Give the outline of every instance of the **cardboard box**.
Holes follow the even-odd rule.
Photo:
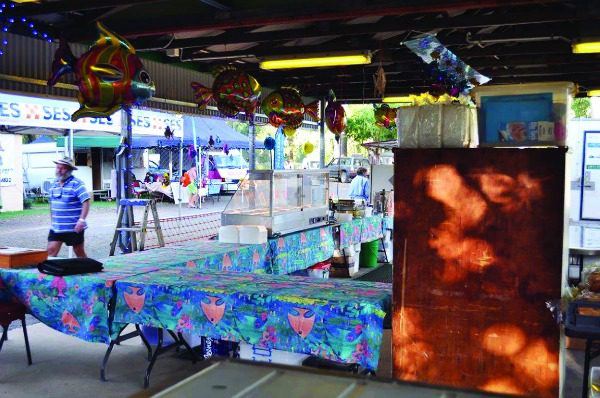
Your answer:
[[[0,247],[0,268],[19,268],[34,267],[39,263],[47,260],[48,254],[46,250],[22,248],[16,247]]]

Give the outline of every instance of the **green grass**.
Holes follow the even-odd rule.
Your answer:
[[[0,220],[17,218],[24,216],[35,216],[47,214],[49,215],[49,204],[45,203],[33,202],[30,209],[26,209],[21,211],[0,212]],[[92,202],[91,207],[94,208],[109,208],[113,207],[116,208],[115,201],[111,202],[95,201],[97,202]]]

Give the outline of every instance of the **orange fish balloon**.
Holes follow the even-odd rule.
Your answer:
[[[121,107],[139,103],[153,96],[156,88],[149,75],[144,69],[142,64],[133,47],[128,41],[111,32],[98,21],[97,25],[99,37],[86,53],[76,59],[66,42],[61,39],[60,45],[56,52],[52,66],[52,74],[47,82],[48,86],[54,86],[62,75],[69,72],[75,73],[77,85],[79,89],[78,98],[81,107],[70,117],[72,121],[87,117],[108,117]]]
[[[397,108],[390,108],[388,104],[384,104],[379,107],[374,105],[374,113],[375,121],[378,126],[383,127],[390,129],[396,127],[396,122]]]

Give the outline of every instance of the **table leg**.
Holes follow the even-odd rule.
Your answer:
[[[143,333],[140,329],[140,326],[137,324],[135,324],[135,327],[140,336],[141,339],[147,350],[148,354],[148,361],[151,361],[152,357],[152,349],[149,343],[145,337]]]
[[[586,339],[585,357],[584,362],[582,394],[582,398],[588,398],[589,394],[589,376],[590,358],[590,354],[592,347],[592,339]]]
[[[151,359],[147,369],[146,372],[144,382],[144,388],[148,388],[149,384],[149,382],[150,374],[158,356],[161,350],[163,342],[163,330],[162,328],[158,328],[158,341],[157,346]]]
[[[111,341],[103,359],[101,368],[100,377],[102,381],[106,381],[106,376],[105,378],[107,364],[111,353],[115,345],[119,345],[121,341],[122,342],[135,337],[140,336],[145,343],[148,349],[151,350],[148,344],[140,330],[139,329],[137,324],[136,327],[137,331],[128,333],[125,336],[120,334],[125,330],[124,326],[119,332],[116,339],[112,340]]]
[[[116,340],[112,340],[114,341],[111,341],[103,359],[102,365],[101,368],[100,377],[101,381],[107,381],[105,376],[106,374],[106,366],[113,348],[116,343]]]
[[[198,360],[198,359],[194,351],[188,343],[183,337],[182,333],[178,332],[176,336],[174,332],[170,330],[168,331],[177,343],[179,345],[183,345],[190,354],[192,358],[192,363],[195,364]]]

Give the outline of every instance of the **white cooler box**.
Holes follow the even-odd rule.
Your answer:
[[[240,350],[239,353],[241,359],[260,362],[265,362],[288,365],[301,366],[304,360],[309,357],[309,355],[296,353],[273,349],[258,347],[258,346],[245,343],[240,343],[239,346]]]

